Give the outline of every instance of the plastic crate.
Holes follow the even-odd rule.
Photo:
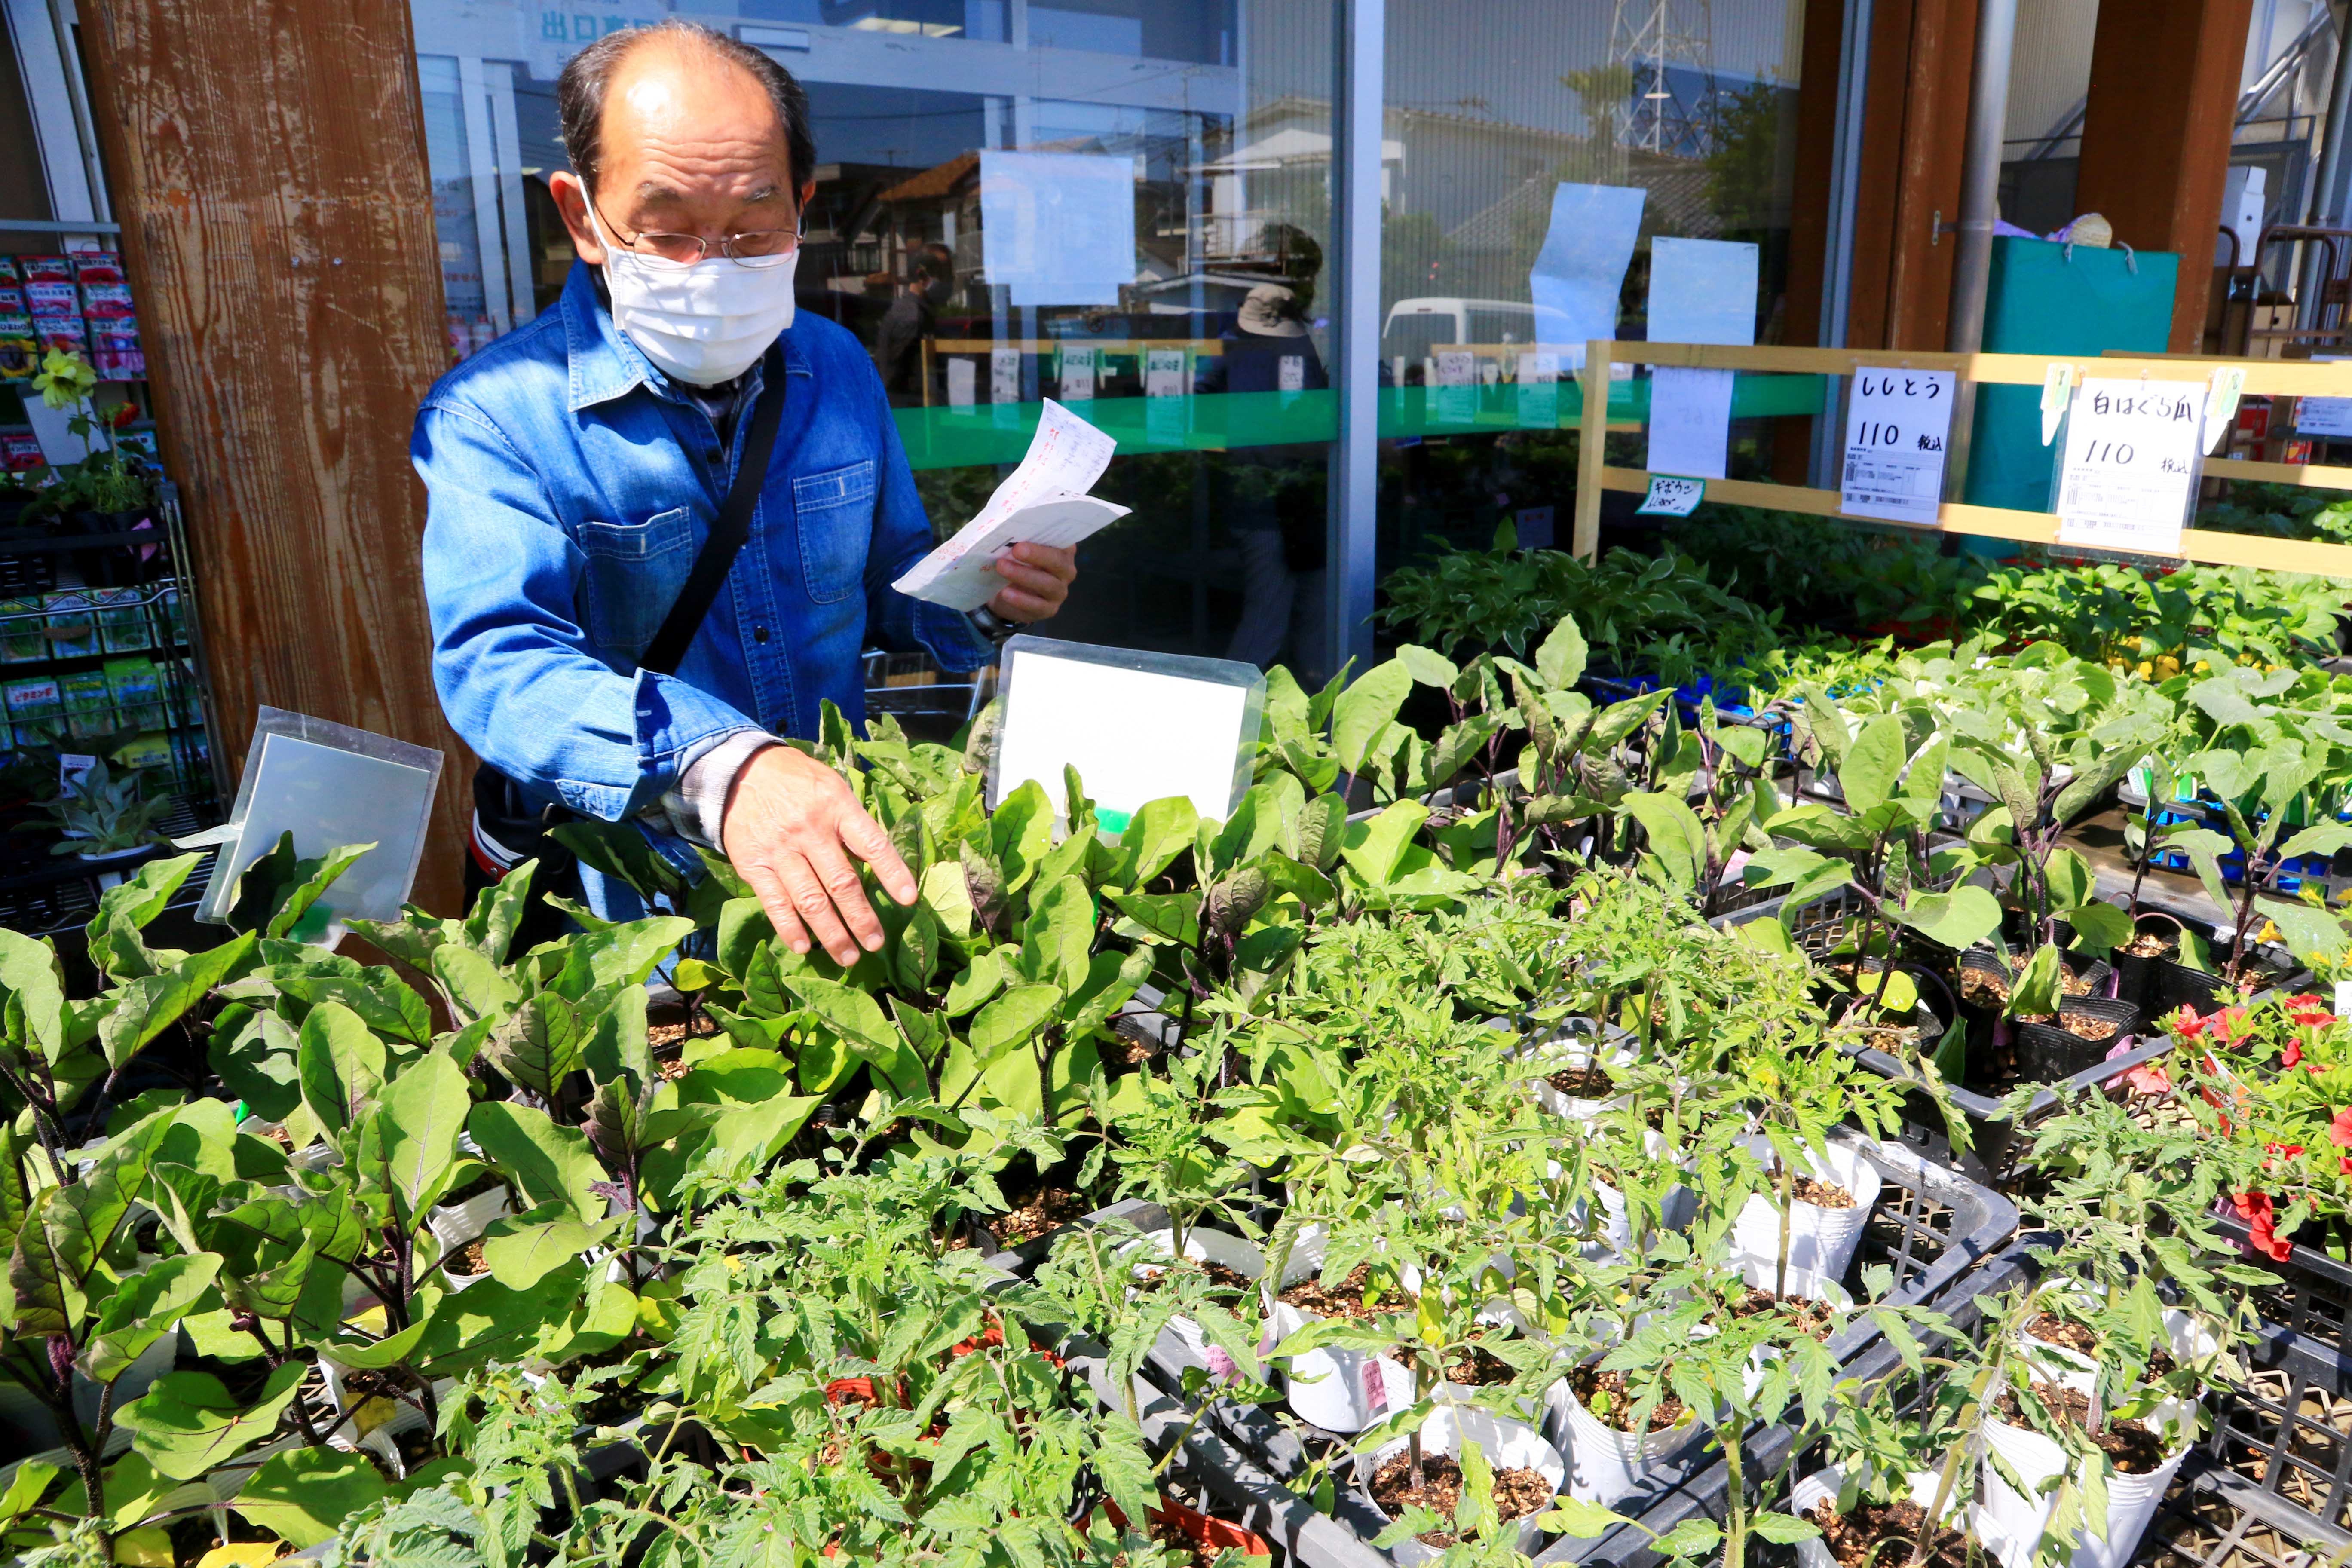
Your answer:
[[[1656,1568],[1663,1561],[1650,1547],[1651,1532],[1663,1533],[1685,1520],[1703,1515],[1720,1522],[1727,1517],[1730,1481],[1727,1468],[1718,1461],[1699,1468],[1644,1500],[1639,1513],[1621,1504],[1616,1510],[1639,1520],[1641,1530],[1622,1525],[1591,1539],[1560,1538],[1535,1560],[1539,1563],[1587,1563],[1601,1568]],[[1972,1331],[1980,1317],[1979,1304],[1985,1297],[2031,1279],[2020,1245],[2009,1247],[1987,1264],[1948,1282],[1927,1304],[1948,1314],[1960,1331]],[[1750,1435],[1743,1448],[1744,1468],[1753,1478],[1802,1475],[1808,1469],[1795,1461],[1796,1432],[1775,1425]],[[1901,1365],[1895,1350],[1881,1340],[1846,1368],[1848,1375],[1877,1381]]]
[[[1931,1165],[1907,1148],[1891,1147],[1866,1155],[1882,1176],[1882,1195],[1864,1230],[1847,1279],[1857,1282],[1863,1268],[1885,1264],[1895,1273],[1889,1301],[1906,1304],[1936,1301],[2014,1236],[2019,1213],[2008,1200],[1949,1169]],[[1222,1474],[1202,1473],[1202,1482],[1222,1496],[1255,1499],[1248,1527],[1278,1542],[1313,1506],[1287,1483],[1306,1473],[1311,1458],[1302,1441],[1263,1408],[1218,1404],[1200,1425],[1212,1437],[1213,1452],[1187,1457],[1226,1468]],[[1307,1568],[1360,1568],[1369,1563],[1417,1562],[1429,1553],[1412,1543],[1384,1554],[1369,1544],[1389,1523],[1343,1488],[1335,1511],[1288,1550]],[[1652,1490],[1620,1501],[1617,1511],[1646,1519],[1653,1497],[1666,1497],[1706,1467],[1706,1449],[1696,1441],[1678,1461],[1669,1460]],[[1882,1343],[1879,1331],[1865,1317],[1831,1342],[1842,1363],[1869,1358]],[[1148,1230],[1163,1217],[1151,1205],[1121,1204],[1075,1223],[1084,1225],[1119,1217]],[[1168,1392],[1180,1387],[1184,1367],[1163,1359],[1165,1338],[1150,1363],[1155,1379]],[[1353,1439],[1308,1430],[1307,1439],[1335,1453],[1346,1450]],[[990,1260],[1010,1271],[1033,1265],[1008,1255]]]
[[[2340,1353],[2352,1353],[2352,1266],[2315,1247],[2293,1244],[2288,1258],[2281,1261],[2252,1248],[2250,1226],[2231,1212],[2218,1216],[2217,1227],[2246,1254],[2249,1260],[2275,1276],[2275,1283],[2254,1287],[2249,1293],[2263,1321],[2312,1343],[2332,1348]]]

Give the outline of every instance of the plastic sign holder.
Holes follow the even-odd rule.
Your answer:
[[[355,918],[395,921],[412,889],[444,760],[440,752],[300,714],[262,707],[228,823],[180,844],[184,848],[216,843],[221,848],[196,918],[225,924],[243,874],[289,833],[300,858],[317,858],[336,848],[365,844],[374,846],[345,871],[315,907],[331,931]]]
[[[2352,361],[2282,361],[2118,353],[2107,356],[1960,353],[1595,340],[1587,344],[1576,509],[1570,550],[1588,560],[1598,554],[1602,493],[1609,490],[1646,497],[1654,475],[1647,469],[1609,466],[1603,455],[1609,428],[1606,389],[1618,365],[1686,367],[1780,375],[1854,376],[1865,371],[1946,371],[1956,377],[1955,402],[1982,384],[2042,387],[2051,436],[2073,408],[2086,380],[2197,381],[2200,398],[2210,403],[2213,390],[2269,398],[2352,397]],[[2156,549],[2116,543],[2102,547],[2159,559],[2352,578],[2352,545],[2184,528],[2173,539],[2168,521]],[[1931,521],[1907,524],[1945,532],[2061,546],[2058,515],[1944,500]],[[1706,500],[1865,521],[1844,508],[1841,490],[1743,480],[1709,480]],[[2330,489],[2352,489],[2352,467],[2290,464],[2217,457],[2202,461],[2196,478],[2266,481]],[[2231,370],[2226,389],[2215,376]]]
[[[1120,832],[1133,812],[1154,798],[1185,795],[1202,817],[1228,818],[1249,786],[1265,699],[1265,676],[1251,664],[1078,644],[1024,635],[1007,641],[1002,654],[1001,721],[988,771],[987,802],[992,811],[1012,792],[1033,779],[1045,790],[1059,820],[1067,823],[1064,768],[1074,768],[1104,827]]]

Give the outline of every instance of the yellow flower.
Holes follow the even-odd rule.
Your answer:
[[[2136,668],[2136,672],[2141,679],[2149,679],[2153,673],[2153,665],[2150,660],[2142,659]]]
[[[2169,653],[2158,657],[2155,662],[2157,668],[2160,675],[2168,678],[2180,673],[2181,665],[2179,658]]]
[[[84,403],[99,384],[95,370],[75,351],[52,349],[45,356],[41,372],[35,376],[33,384],[48,408],[61,410]]]

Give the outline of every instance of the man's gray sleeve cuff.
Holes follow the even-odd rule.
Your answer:
[[[721,827],[728,798],[738,775],[757,753],[781,742],[774,735],[749,729],[731,735],[705,751],[683,770],[674,789],[667,793],[662,803],[676,830],[690,840],[723,852]]]

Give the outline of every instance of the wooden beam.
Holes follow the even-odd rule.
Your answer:
[[[2136,0],[2099,7],[2082,136],[2076,207],[2107,216],[2116,239],[2139,249],[2176,252],[2180,259],[2169,346],[2185,353],[2200,348],[2252,0]]]
[[[2245,368],[2244,395],[2269,396],[2352,396],[2352,361],[2290,361],[2004,353],[1958,354],[1929,351],[1904,352],[1854,348],[1835,350],[1783,345],[1733,345],[1597,342],[1615,363],[1728,369],[1754,373],[1849,375],[1861,367],[1955,371],[1965,380],[1991,384],[2040,385],[2051,363],[2073,363],[2081,377],[2207,382],[2213,365],[2236,364]]]
[[[165,465],[183,486],[196,592],[224,732],[214,737],[234,773],[241,764],[258,705],[286,708],[442,749],[447,760],[416,898],[436,912],[458,912],[472,759],[445,725],[430,679],[431,643],[419,569],[424,497],[406,454],[415,406],[447,363],[444,306],[408,0],[81,0],[98,124],[144,332]]]
[[[1598,339],[1588,343],[1586,363],[1580,374],[1581,406],[1578,455],[1579,479],[1571,539],[1571,553],[1589,561],[1597,556],[1601,488],[1595,479],[1605,461],[1609,370],[1613,344]]]
[[[2189,561],[2352,579],[2352,546],[2214,531],[2187,530],[2182,533],[2182,550],[2178,557],[2150,557],[2157,562]],[[1927,533],[1960,533],[2059,547],[2055,515],[1945,502],[1937,526],[1890,524]],[[1712,479],[1706,481],[1707,500],[1843,519],[1840,492],[1751,481]],[[1600,471],[1601,489],[1646,494],[1650,475],[1645,470],[1604,467]]]

